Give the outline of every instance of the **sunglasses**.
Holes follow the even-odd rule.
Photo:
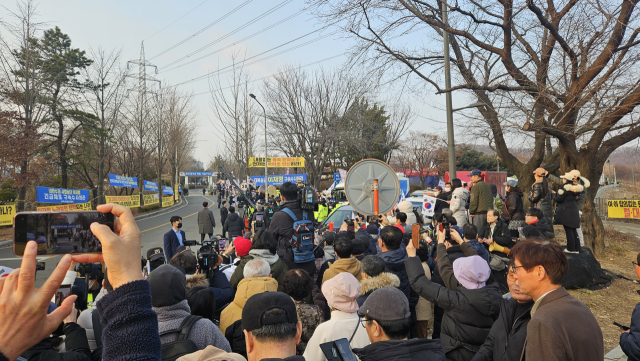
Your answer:
[[[632,263],[634,266],[638,266],[638,263],[636,261],[632,261]]]

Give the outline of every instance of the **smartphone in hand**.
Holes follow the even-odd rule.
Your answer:
[[[14,217],[14,232],[13,251],[16,256],[22,256],[27,242],[36,241],[38,245],[38,254],[96,253],[102,252],[102,247],[100,242],[90,229],[90,225],[95,222],[106,225],[112,230],[114,229],[114,215],[110,213],[101,213],[97,211],[78,211],[74,212],[25,212],[17,213]]]
[[[619,323],[614,321],[613,324],[618,327],[625,331],[630,330],[630,327],[626,326],[623,325]]]

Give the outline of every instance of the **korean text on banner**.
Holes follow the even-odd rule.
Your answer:
[[[300,181],[307,182],[307,174],[296,174],[292,175],[268,175],[268,184],[277,186],[281,185],[285,182],[289,182],[296,183],[296,181]],[[255,186],[259,186],[264,185],[264,176],[252,176],[251,179]]]
[[[89,190],[67,189],[55,188],[41,187],[37,187],[37,202],[46,203],[63,203],[67,204],[78,203],[84,203],[89,202]]]
[[[140,195],[132,195],[130,196],[105,196],[107,204],[108,203],[112,203],[122,205],[131,208],[140,207]]]
[[[162,200],[162,207],[169,207],[173,205],[174,204],[174,200],[173,197],[163,197]]]
[[[269,157],[267,167],[279,167],[283,168],[294,167],[305,167],[305,161],[304,157]],[[265,167],[265,157],[249,157],[249,167]]]
[[[436,203],[436,198],[424,194],[423,197],[423,207],[422,212],[423,216],[432,217],[434,216],[434,214]]]
[[[144,204],[147,205],[158,204],[159,202],[159,194],[157,193],[155,194],[151,194],[143,195]]]
[[[174,193],[173,189],[169,186],[163,186],[163,195],[169,194],[173,195]]]
[[[179,172],[179,176],[197,177],[212,176],[216,176],[217,174],[217,172]]]
[[[88,203],[68,204],[56,206],[37,207],[37,211],[48,212],[71,211],[75,211],[92,210],[91,202],[86,202]]]
[[[608,213],[608,217],[613,218],[621,218],[636,219],[640,219],[640,200],[615,199],[607,199]]]
[[[174,200],[176,200],[177,202],[178,198],[179,190],[179,186],[177,185],[175,185],[174,188]]]
[[[146,191],[158,192],[158,185],[156,182],[152,182],[144,180],[143,183],[143,190]],[[146,200],[145,203],[146,205]]]
[[[8,225],[12,225],[13,223],[14,216],[16,212],[16,206],[14,205],[0,205],[0,225],[4,226]]]
[[[119,175],[109,174],[109,182],[110,186],[115,186],[131,188],[138,188],[137,179],[136,177],[131,177],[123,176]]]

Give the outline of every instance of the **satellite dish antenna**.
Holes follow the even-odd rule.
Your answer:
[[[269,185],[268,188],[268,196],[273,197],[275,198],[277,195],[277,188],[273,185]]]
[[[397,175],[389,165],[377,159],[365,159],[352,166],[346,176],[344,187],[348,202],[356,211],[366,216],[370,216],[387,213],[397,204],[401,191],[400,184]]]

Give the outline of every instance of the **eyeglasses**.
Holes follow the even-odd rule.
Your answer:
[[[513,265],[512,267],[511,265],[511,270],[509,272],[512,276],[516,276],[517,274],[517,270],[520,268],[524,267],[523,265],[519,266],[517,266]]]
[[[638,266],[638,263],[636,261],[632,261],[632,263],[634,266]]]
[[[364,318],[360,318],[360,319],[359,323],[363,326],[362,327],[366,329],[366,324],[368,321],[368,320]]]

